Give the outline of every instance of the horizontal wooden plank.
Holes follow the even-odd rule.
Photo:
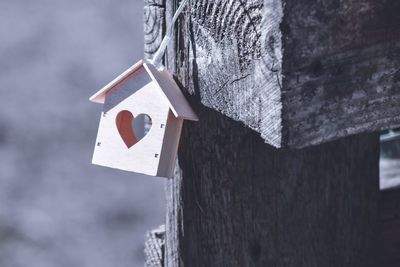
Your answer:
[[[303,147],[325,142],[356,133],[392,128],[400,125],[400,15],[400,2],[396,0],[318,1],[260,0],[246,1],[214,0],[192,1],[179,27],[177,50],[188,51],[188,58],[177,59],[177,65],[181,67],[179,76],[193,76],[196,86],[188,91],[206,106],[218,111],[235,120],[241,121],[247,126],[261,134],[265,142],[277,147]]]
[[[381,1],[369,0],[345,1],[321,1],[313,2],[301,0],[299,1],[286,1],[283,24],[283,56],[283,90],[282,94],[284,109],[283,120],[286,124],[283,128],[283,138],[288,146],[301,146],[320,143],[359,132],[382,130],[400,125],[400,2],[396,0],[385,0]]]

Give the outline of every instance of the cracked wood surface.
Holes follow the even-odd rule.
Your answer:
[[[400,123],[400,2],[396,0],[367,0],[345,1],[329,0],[317,1],[299,0],[295,1],[285,1],[284,18],[281,26],[283,38],[283,87],[282,96],[283,110],[282,115],[283,125],[283,141],[286,145],[298,147],[325,142],[355,133],[376,131],[396,127]]]
[[[277,147],[281,146],[282,130],[282,118],[281,85],[282,81],[281,68],[282,55],[281,50],[281,34],[279,27],[283,13],[281,2],[277,0],[266,1],[191,1],[190,12],[185,18],[186,27],[183,29],[181,37],[188,46],[180,48],[187,53],[184,60],[179,59],[177,64],[188,71],[196,82],[189,93],[196,95],[204,105],[222,113],[232,119],[244,122],[246,126],[261,133],[266,142]]]
[[[190,73],[196,84],[187,92],[198,97],[202,104],[248,126],[259,133],[266,142],[276,147],[303,147],[329,141],[352,134],[388,129],[400,125],[400,15],[400,3],[396,0],[361,0],[353,1],[325,0],[314,2],[303,0],[254,0],[250,1],[230,0],[200,0],[190,2],[179,34],[180,44],[180,55],[172,68],[178,67]],[[165,2],[159,6],[164,10]]]
[[[161,42],[166,30],[165,27],[166,26],[165,17],[166,12],[165,7],[165,0],[145,0],[144,13],[144,53],[146,59],[151,59],[156,52]]]

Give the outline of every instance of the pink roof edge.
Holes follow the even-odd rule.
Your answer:
[[[152,80],[158,83],[160,89],[163,93],[167,99],[170,105],[172,111],[176,117],[188,120],[198,121],[198,117],[194,112],[179,88],[173,80],[173,77],[166,70],[158,71],[156,67],[147,60],[141,60],[129,68],[116,78],[92,96],[91,96],[89,100],[96,103],[104,103],[107,92],[112,89],[142,66],[145,68]],[[164,84],[167,86],[162,86]]]

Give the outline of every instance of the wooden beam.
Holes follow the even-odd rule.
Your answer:
[[[174,179],[168,180],[165,252],[164,267],[192,266],[375,266],[377,231],[377,211],[379,180],[379,135],[375,133],[357,135],[303,149],[275,149],[264,142],[276,146],[306,146],[338,138],[340,134],[316,141],[308,141],[307,137],[322,129],[336,128],[335,123],[320,126],[320,130],[310,133],[303,128],[297,139],[290,135],[284,113],[295,104],[286,101],[289,91],[284,87],[285,71],[283,41],[285,10],[282,1],[192,1],[178,24],[174,42],[169,49],[166,64],[176,74],[177,82],[181,84],[201,120],[197,123],[185,122],[179,152],[179,161]],[[165,2],[165,18],[170,18],[176,5],[177,0]],[[333,94],[325,101],[343,101],[338,90],[338,97]],[[309,118],[303,117],[305,125],[318,113],[310,114]],[[299,113],[307,108],[305,100],[304,106],[297,107]]]
[[[283,129],[281,92],[282,80],[281,68],[282,60],[281,33],[279,29],[283,14],[282,3],[276,0],[258,1],[234,1],[221,0],[217,1],[192,1],[179,31],[182,46],[178,48],[186,57],[177,58],[177,65],[187,72],[196,81],[189,91],[189,93],[197,96],[202,104],[225,115],[234,120],[241,121],[247,126],[260,133],[266,142],[277,147],[282,146],[282,133]]]
[[[396,0],[329,1],[327,0],[310,2],[302,1],[285,1],[284,19],[281,26],[283,35],[282,46],[284,52],[282,68],[283,82],[283,107],[282,120],[286,122],[283,128],[283,140],[286,145],[299,147],[320,143],[352,134],[388,129],[400,125],[400,2]]]
[[[198,97],[202,104],[248,126],[259,133],[266,142],[276,147],[304,147],[325,142],[353,134],[382,130],[400,125],[400,14],[400,2],[396,0],[322,1],[257,0],[251,1],[215,0],[191,1],[180,30],[180,57],[176,63],[197,81],[188,92]]]

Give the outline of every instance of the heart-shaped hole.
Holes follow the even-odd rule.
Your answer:
[[[151,124],[151,117],[146,114],[140,114],[135,118],[130,111],[124,110],[119,112],[116,118],[116,125],[118,129],[120,135],[122,139],[128,148],[130,148],[141,140],[147,133],[150,130]],[[145,130],[145,123],[150,126]]]

